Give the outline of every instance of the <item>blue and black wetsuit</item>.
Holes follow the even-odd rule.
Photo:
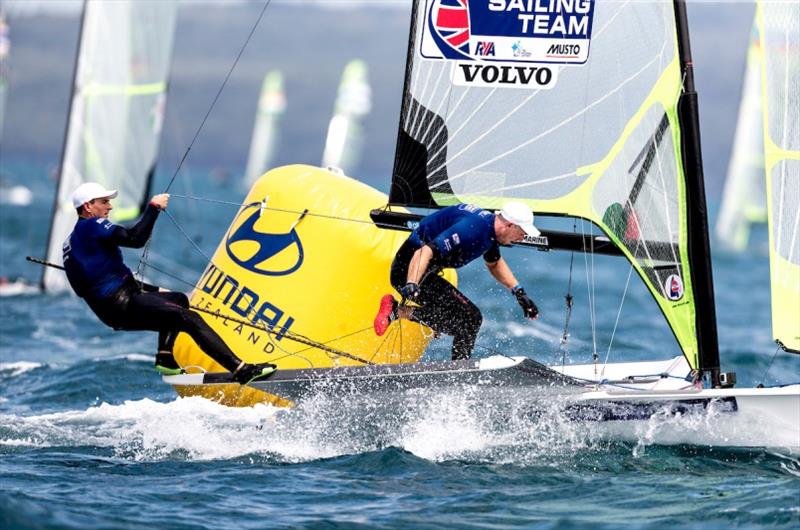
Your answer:
[[[73,290],[84,299],[101,321],[114,329],[134,331],[150,330],[159,332],[158,350],[162,352],[171,352],[178,332],[187,332],[202,350],[229,371],[235,372],[241,361],[197,313],[190,310],[188,298],[181,292],[159,292],[157,287],[136,282],[129,268],[124,264],[120,247],[141,248],[149,238],[160,210],[151,204],[146,209],[141,219],[131,228],[122,227],[102,218],[79,218],[73,231],[64,243],[63,250],[64,267]]]
[[[424,218],[397,252],[391,268],[390,281],[398,291],[407,283],[409,265],[414,253],[425,244],[432,249],[433,256],[420,283],[419,307],[415,309],[411,318],[426,325],[439,332],[453,336],[452,359],[465,359],[470,357],[482,320],[481,312],[467,297],[441,276],[442,268],[460,268],[482,255],[487,263],[495,263],[501,256],[494,229],[495,214],[465,203],[444,208]]]

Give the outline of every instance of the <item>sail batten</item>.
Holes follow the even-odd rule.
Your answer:
[[[138,216],[149,195],[163,121],[177,5],[173,2],[137,2],[130,0],[111,2],[87,0],[84,7],[68,121],[45,260],[61,264],[63,243],[74,225],[77,216],[70,200],[71,193],[81,183],[94,181],[119,192],[111,218],[116,221],[130,220]],[[64,274],[45,267],[41,286],[48,291],[59,291],[67,288]]]
[[[682,12],[674,2],[598,2],[592,1],[490,2],[486,0],[415,0],[403,99],[389,204],[433,208],[465,201],[494,210],[511,198],[527,203],[536,213],[587,219],[597,225],[631,262],[663,312],[692,368],[700,368],[700,346],[690,246],[690,212],[687,177],[703,182],[698,160],[684,163],[687,149],[680,107],[690,72],[685,67],[679,36]],[[547,11],[547,29],[522,23],[543,10]],[[454,24],[452,10],[462,14]],[[692,204],[705,203],[702,196]],[[700,153],[692,147],[688,155]]]

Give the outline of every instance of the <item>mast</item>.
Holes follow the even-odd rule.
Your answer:
[[[53,218],[59,207],[59,200],[61,192],[62,182],[62,177],[64,170],[64,163],[66,155],[68,137],[72,116],[73,102],[75,97],[77,76],[83,38],[83,32],[86,16],[86,0],[84,0],[82,4],[81,18],[78,30],[78,40],[76,48],[70,94],[68,101],[68,115],[65,126],[62,143],[62,149],[58,173],[57,184],[54,195],[47,241],[44,254],[46,257],[51,244],[51,240],[54,236]],[[40,281],[40,288],[42,291],[46,290],[45,278],[47,274],[52,274],[48,267],[43,267],[42,275]]]
[[[709,239],[707,210],[701,152],[697,94],[695,89],[685,0],[676,0],[674,5],[680,58],[684,89],[678,104],[678,110],[681,127],[682,161],[687,193],[688,250],[691,266],[691,279],[696,298],[696,327],[699,360],[698,369],[702,374],[710,373],[712,387],[720,387],[720,362]]]

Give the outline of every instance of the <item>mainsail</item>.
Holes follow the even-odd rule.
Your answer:
[[[622,250],[657,301],[692,368],[718,373],[719,366],[696,105],[684,2],[595,2],[591,0],[546,0],[531,2],[496,0],[418,0],[414,4],[404,94],[389,203],[431,208],[466,201],[487,208],[499,208],[508,197],[525,202],[538,214],[567,215],[592,221]]]
[[[740,251],[746,248],[749,240],[751,225],[757,223],[765,223],[767,219],[766,204],[766,194],[763,175],[764,165],[761,96],[761,66],[763,60],[757,22],[754,17],[736,129],[720,210],[717,218],[716,229],[717,240],[729,249]]]
[[[771,273],[773,330],[774,338],[786,350],[800,353],[800,2],[758,2],[759,27],[764,58],[762,84],[765,161]]]
[[[283,77],[279,71],[271,71],[266,74],[262,83],[246,169],[244,182],[248,190],[269,167],[270,167],[277,139],[277,130],[280,118],[286,107],[286,100],[283,88]]]
[[[368,72],[366,63],[362,60],[356,59],[349,62],[344,69],[339,87],[333,116],[330,122],[322,159],[322,167],[336,167],[341,169],[347,174],[351,173],[360,160],[364,141],[361,120],[371,109],[371,89],[367,79]]]
[[[84,8],[71,103],[47,249],[46,260],[53,263],[61,263],[63,242],[70,232],[76,220],[75,210],[70,201],[71,192],[82,182],[97,181],[107,188],[120,190],[111,218],[120,221],[136,218],[147,199],[154,170],[163,117],[177,6],[176,2],[151,2],[87,0]],[[49,291],[63,290],[67,280],[60,271],[45,267],[42,279],[42,288]]]

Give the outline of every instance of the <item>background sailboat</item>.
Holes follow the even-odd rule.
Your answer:
[[[9,82],[9,59],[11,48],[10,29],[3,13],[0,10],[0,150],[3,143],[4,120]],[[29,205],[33,199],[32,192],[27,187],[15,182],[13,176],[7,173],[4,168],[0,167],[0,204],[23,206]]]
[[[339,87],[333,116],[330,122],[322,159],[322,167],[336,167],[342,169],[346,175],[352,175],[355,168],[360,161],[364,138],[361,123],[362,119],[371,111],[371,91],[368,80],[368,71],[366,63],[362,60],[357,59],[349,62],[344,69]]]
[[[283,77],[280,71],[275,70],[267,73],[262,83],[251,141],[244,181],[245,188],[249,189],[264,172],[271,166],[278,138],[278,130],[280,119],[286,108],[286,99],[283,88]]]
[[[761,70],[764,156],[766,179],[769,237],[773,332],[774,339],[785,350],[800,354],[800,3],[762,2],[758,3],[758,20],[764,59]]]
[[[77,215],[70,201],[71,192],[82,182],[93,181],[99,182],[109,189],[120,190],[113,214],[115,222],[136,218],[148,199],[154,171],[164,112],[177,6],[176,2],[151,2],[87,0],[84,7],[70,108],[46,254],[47,262],[60,264],[62,260],[62,243],[72,229]],[[41,282],[42,288],[48,291],[58,291],[66,288],[66,278],[61,271],[45,266]]]
[[[716,239],[730,250],[743,251],[747,246],[752,225],[767,222],[767,206],[766,193],[763,176],[764,166],[764,150],[762,120],[761,71],[764,58],[759,35],[757,20],[754,18],[751,34],[735,136],[733,145],[720,208],[716,224]]]

